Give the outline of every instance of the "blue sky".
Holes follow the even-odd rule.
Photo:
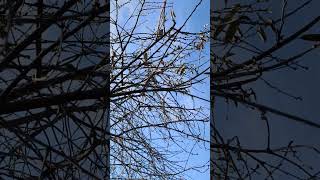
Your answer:
[[[203,1],[199,8],[192,17],[189,22],[186,26],[185,30],[192,32],[198,32],[203,29],[204,24],[209,24],[210,20],[210,0],[203,0]],[[186,18],[186,14],[187,16],[199,1],[193,0],[179,0],[174,2],[173,7],[177,16],[177,22],[182,21]],[[198,148],[194,150],[198,155],[193,157],[190,162],[190,164],[203,164],[209,161],[210,155],[208,150],[209,146],[207,144],[205,149],[203,146]],[[190,179],[203,180],[210,178],[209,170],[205,171],[206,172],[201,172],[191,171],[187,173]],[[199,95],[206,99],[210,99],[209,86],[209,79],[207,79],[206,83],[195,88],[200,89],[203,93]],[[207,45],[204,50],[204,58],[201,59],[201,61],[206,62],[209,60],[209,48]],[[199,100],[195,102],[209,108],[209,103]],[[209,139],[209,124],[207,124],[206,129],[207,135],[207,139]],[[209,115],[209,111],[206,111],[208,115]],[[190,58],[196,58],[195,56]],[[209,65],[207,63],[207,68]]]
[[[210,0],[203,0],[202,4],[198,8],[186,25],[183,31],[194,32],[198,32],[204,29],[204,24],[209,24],[210,16],[209,17],[210,9]],[[176,13],[177,28],[181,26],[181,25],[191,13],[196,4],[198,4],[199,0],[182,0],[174,1],[168,0],[168,4],[172,3],[174,12]],[[198,166],[208,164],[209,158],[209,144],[198,143],[200,144],[193,148],[193,153],[199,154],[197,155],[191,156],[188,162],[188,166]],[[138,26],[139,31],[150,32],[154,32],[154,28],[158,20],[159,16],[159,12],[155,12],[154,14],[148,14],[146,19],[143,20],[143,26]],[[209,44],[207,44],[204,49],[201,53],[201,59],[199,59],[199,56],[191,56],[187,59],[185,59],[186,62],[193,61],[197,59],[200,64],[205,64],[203,68],[209,67]],[[192,90],[192,93],[196,94],[204,98],[209,100],[210,95],[209,92],[209,79],[207,79],[204,84],[196,86],[195,88],[202,91]],[[184,174],[186,179],[209,179],[209,172],[208,170],[204,172],[190,171]],[[126,21],[126,17],[133,11],[135,5],[130,5],[125,8],[121,13],[122,24]],[[209,117],[209,103],[204,101],[196,100],[196,106],[202,106],[205,108],[205,112]],[[192,102],[191,98],[183,98],[181,103],[186,104],[186,106],[190,105]],[[205,136],[209,141],[209,122],[205,126]],[[186,159],[188,155],[187,153],[183,153],[174,158],[180,159],[178,158]],[[194,142],[185,140],[185,144],[191,149],[193,146]],[[121,5],[121,0],[119,2]],[[203,171],[206,169],[204,167]]]

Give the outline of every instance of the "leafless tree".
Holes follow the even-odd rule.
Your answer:
[[[186,15],[181,24],[177,24],[176,14],[172,6],[174,1],[165,1],[160,2],[146,1],[116,1],[111,16],[111,65],[112,69],[111,86],[111,94],[116,95],[112,99],[111,110],[111,130],[117,135],[112,143],[111,156],[112,171],[114,177],[142,178],[175,179],[182,176],[186,170],[206,170],[208,163],[200,167],[185,166],[189,156],[193,154],[191,146],[185,141],[189,139],[195,142],[209,142],[204,137],[204,127],[208,121],[208,116],[199,105],[194,105],[183,100],[190,98],[206,100],[195,94],[190,89],[203,82],[208,77],[203,74],[209,70],[209,60],[205,60],[204,47],[208,40],[208,29],[204,28],[202,32],[187,32],[183,29],[203,1],[196,1],[195,6],[191,13]],[[184,159],[175,159],[169,158],[173,155],[179,156],[179,154],[186,154]],[[122,13],[126,8],[131,10],[124,19]],[[199,58],[188,58],[195,55]],[[156,23],[150,20],[157,19]]]
[[[261,96],[264,93],[258,90],[258,85],[265,84],[271,91],[275,91],[294,100],[301,100],[301,97],[296,96],[276,86],[268,78],[269,74],[276,73],[283,76],[288,76],[288,71],[308,70],[303,64],[308,54],[318,51],[320,38],[319,34],[314,33],[319,24],[320,19],[319,12],[310,9],[318,2],[313,0],[296,1],[292,0],[274,1],[261,1],[252,0],[248,1],[212,1],[211,24],[211,109],[211,179],[319,179],[319,165],[311,161],[310,156],[319,161],[319,144],[296,143],[296,139],[289,139],[284,145],[274,144],[275,138],[280,138],[281,134],[272,134],[272,128],[278,125],[282,117],[299,124],[301,128],[319,128],[320,124],[313,120],[309,120],[294,112],[287,112],[264,103]],[[216,116],[223,101],[230,106],[244,106],[260,114],[257,118],[265,128],[257,129],[257,135],[261,131],[265,133],[260,145],[245,143],[243,138],[239,138],[240,134],[235,133],[230,137],[225,137],[223,129],[219,129],[222,119],[218,119]],[[236,117],[236,122],[243,122],[246,115]],[[246,132],[246,128],[235,132]],[[303,20],[297,17],[308,17]],[[253,126],[250,128],[258,128]]]
[[[8,0],[1,2],[0,9],[1,15],[0,96],[0,176],[7,179],[78,179],[139,178],[176,179],[183,176],[185,171],[202,169],[208,165],[197,167],[187,165],[188,159],[192,154],[192,148],[186,143],[185,138],[197,143],[202,142],[206,143],[204,128],[209,119],[202,106],[186,103],[186,99],[204,99],[190,90],[208,78],[204,73],[209,70],[203,54],[205,46],[208,42],[208,29],[204,28],[202,32],[186,32],[184,28],[198,7],[203,4],[202,0],[197,1],[194,8],[179,26],[171,2],[164,1],[158,2],[143,0],[111,1],[93,0]],[[151,16],[158,16],[157,24],[151,28],[146,21]],[[185,159],[173,159],[178,153],[186,153]],[[133,7],[127,16],[122,16],[128,6]],[[187,61],[190,56],[199,57]]]

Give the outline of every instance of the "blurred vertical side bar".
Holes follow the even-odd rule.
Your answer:
[[[215,60],[213,51],[214,51],[213,41],[214,33],[214,9],[216,2],[217,1],[211,0],[210,3],[210,179],[213,180],[220,180],[220,175],[218,162],[219,156],[219,150],[216,145],[218,141],[218,135],[216,131],[215,119],[214,118],[215,98],[213,93],[214,87],[214,82],[213,73],[217,71],[214,61]]]
[[[111,69],[111,63],[110,48],[111,44],[110,37],[110,30],[111,24],[110,26],[111,21],[110,10],[110,1],[112,0],[106,0],[107,6],[107,15],[108,19],[107,28],[107,42],[108,40],[107,46],[107,50],[109,53],[109,58],[107,58],[108,69],[107,84],[107,101],[106,99],[107,105],[107,127],[107,142],[108,154],[106,159],[107,161],[106,174],[107,178],[104,179],[110,179],[110,138],[111,140],[110,131],[110,95],[111,97],[110,91],[110,87]]]
[[[213,59],[214,59],[212,55],[213,48],[212,44],[213,38],[213,6],[214,2],[212,1],[210,1],[210,108],[211,106],[210,111],[210,178],[211,180],[215,179],[214,176],[215,171],[214,168],[214,163],[213,159],[214,155],[213,151],[214,127],[213,113],[214,103],[214,99],[212,91],[213,89],[213,81],[212,77],[213,67]]]
[[[5,8],[6,4],[6,0],[1,0],[0,3],[0,60],[3,59],[5,53],[6,37],[6,30],[7,28],[6,29],[5,17],[7,13],[6,10],[8,8]]]

